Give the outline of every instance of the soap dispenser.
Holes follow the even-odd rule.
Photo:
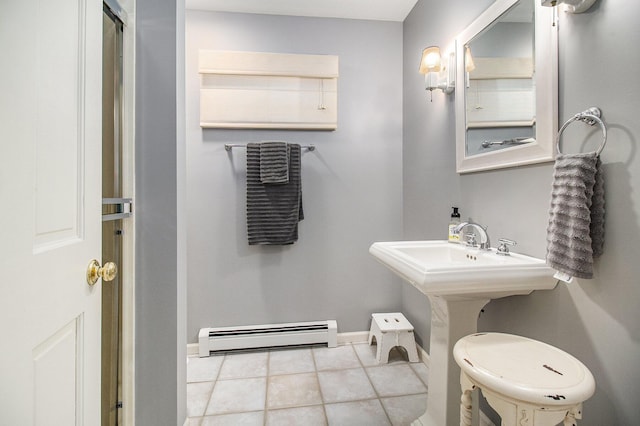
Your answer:
[[[449,242],[453,242],[458,243],[460,239],[460,234],[454,230],[460,223],[460,214],[458,211],[458,207],[452,207],[453,210],[451,214],[451,218],[449,224],[448,238]]]

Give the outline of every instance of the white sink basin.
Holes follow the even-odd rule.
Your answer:
[[[383,264],[409,282],[424,294],[449,298],[482,298],[491,299],[514,295],[529,294],[534,290],[553,289],[557,282],[552,277],[555,271],[541,259],[511,252],[509,256],[499,256],[494,248],[489,251],[470,248],[460,244],[453,244],[446,241],[406,241],[402,242],[376,242],[370,248],[370,253]]]
[[[429,388],[438,391],[428,393],[427,410],[421,417],[413,422],[411,426],[436,426],[460,424],[459,410],[460,392],[459,382],[460,368],[453,362],[452,349],[457,340],[467,335],[477,332],[477,319],[481,309],[492,299],[508,296],[528,294],[535,290],[553,289],[557,282],[552,277],[555,271],[547,266],[543,260],[515,253],[505,256],[497,255],[495,249],[485,251],[443,241],[414,241],[410,242],[376,242],[370,248],[370,253],[386,266],[410,283],[429,298],[431,309],[430,362]]]

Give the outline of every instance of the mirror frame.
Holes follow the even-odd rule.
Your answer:
[[[556,151],[554,146],[558,125],[558,53],[557,24],[555,20],[555,8],[543,7],[540,1],[532,0],[497,0],[456,38],[456,82],[455,99],[456,131],[456,169],[458,173],[464,173],[513,167],[522,165],[553,161]],[[466,73],[464,63],[464,46],[519,1],[533,1],[535,5],[535,60],[536,130],[536,142],[470,156],[466,156]]]

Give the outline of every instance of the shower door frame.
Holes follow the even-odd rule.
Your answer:
[[[121,168],[121,174],[122,196],[128,199],[135,200],[135,56],[135,36],[136,30],[135,7],[136,0],[103,0],[103,5],[123,23],[122,37],[122,60],[120,102],[121,109],[120,134],[122,143]],[[135,214],[131,214],[126,220],[122,220],[122,263],[119,267],[118,274],[123,283],[121,297],[122,301],[121,322],[122,331],[121,342],[121,372],[122,376],[120,400],[122,404],[121,412],[118,417],[124,425],[135,425],[135,267]],[[133,202],[130,207],[133,211]]]

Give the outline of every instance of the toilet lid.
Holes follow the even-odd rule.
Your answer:
[[[454,358],[463,371],[481,387],[489,388],[510,398],[545,405],[567,405],[584,401],[593,395],[595,388],[595,382],[591,373],[581,362],[566,352],[547,344],[520,336],[498,333],[478,333],[460,339],[454,347]]]

